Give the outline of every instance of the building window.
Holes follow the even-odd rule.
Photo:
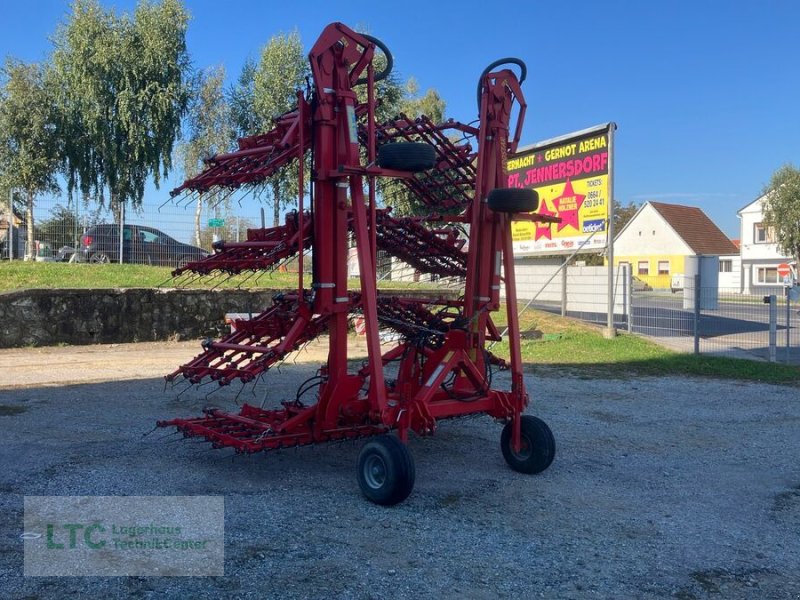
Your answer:
[[[756,277],[754,282],[758,285],[776,285],[780,283],[777,271],[777,267],[767,267],[769,266],[759,267],[754,267]]]
[[[638,275],[649,275],[649,262],[647,261],[638,261]]]
[[[670,261],[658,261],[658,275],[670,275]]]
[[[770,227],[769,228],[765,227],[762,223],[754,223],[754,242],[758,244],[773,243],[774,241],[774,228]]]
[[[719,264],[719,273],[732,273],[732,259],[720,259]]]

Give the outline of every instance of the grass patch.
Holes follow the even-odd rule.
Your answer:
[[[521,316],[521,331],[534,328],[544,334],[542,339],[521,341],[522,358],[528,369],[542,366],[565,369],[573,374],[604,378],[622,378],[645,375],[652,376],[681,375],[700,376],[788,385],[800,385],[800,367],[755,361],[676,352],[662,347],[642,337],[623,333],[612,339],[603,338],[601,329],[577,320],[530,309]],[[491,350],[500,356],[508,358],[508,343],[500,343]]]
[[[0,263],[0,291],[24,289],[76,289],[141,288],[172,287],[172,268],[143,265],[132,265],[76,263],[42,263],[15,261]],[[296,277],[286,273],[276,273],[263,275],[256,284],[255,277],[244,283],[239,279],[223,283],[221,287],[248,287],[284,288],[296,285]],[[215,285],[200,281],[184,287],[208,288]]]
[[[56,263],[13,261],[0,263],[0,291],[27,289],[101,289],[174,287],[176,283],[171,274],[173,269],[169,267],[157,267],[148,265],[71,263]],[[248,273],[230,279],[209,277],[186,283],[181,281],[181,287],[203,289],[218,288],[275,289],[290,289],[297,286],[297,273],[274,272]],[[380,289],[430,289],[430,283],[380,282]],[[348,284],[349,289],[358,289],[359,279],[351,279]],[[305,276],[306,287],[311,285],[310,276]]]

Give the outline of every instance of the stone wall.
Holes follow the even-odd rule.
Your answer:
[[[217,338],[230,331],[224,320],[225,313],[259,313],[272,305],[272,299],[280,290],[244,290],[228,289],[215,291],[201,290],[149,289],[52,289],[22,290],[0,293],[0,348],[57,345],[81,345],[97,343],[120,343],[182,339]],[[455,297],[453,290],[397,290],[397,294],[407,297]]]
[[[0,293],[0,347],[44,346],[61,344],[78,345],[97,343],[117,343],[174,339],[195,339],[208,336],[218,337],[229,329],[224,322],[225,312],[252,312],[256,314],[271,305],[271,298],[280,291],[223,290],[121,289],[88,290],[80,289],[40,290],[36,289]]]

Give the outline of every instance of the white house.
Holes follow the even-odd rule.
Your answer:
[[[649,201],[640,207],[630,220],[614,238],[614,264],[627,263],[632,269],[633,275],[653,288],[670,290],[674,276],[683,276],[686,272],[686,265],[688,257],[719,256],[719,288],[739,290],[738,280],[734,276],[738,271],[738,249],[728,237],[718,228],[702,210],[696,207]]]
[[[788,263],[790,258],[781,253],[774,239],[774,230],[763,225],[763,202],[766,196],[761,196],[738,211],[737,215],[740,220],[740,248],[742,275],[742,291],[746,294],[764,295],[769,294],[781,294],[783,288],[777,272],[777,266],[782,263]]]

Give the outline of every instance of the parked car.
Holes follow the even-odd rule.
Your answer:
[[[123,229],[122,254],[124,263],[145,264],[160,266],[181,267],[190,262],[202,259],[210,254],[201,248],[180,242],[155,228],[138,225],[125,225]],[[91,227],[82,237],[80,252],[83,260],[94,263],[119,262],[119,226],[115,224],[104,224]]]

